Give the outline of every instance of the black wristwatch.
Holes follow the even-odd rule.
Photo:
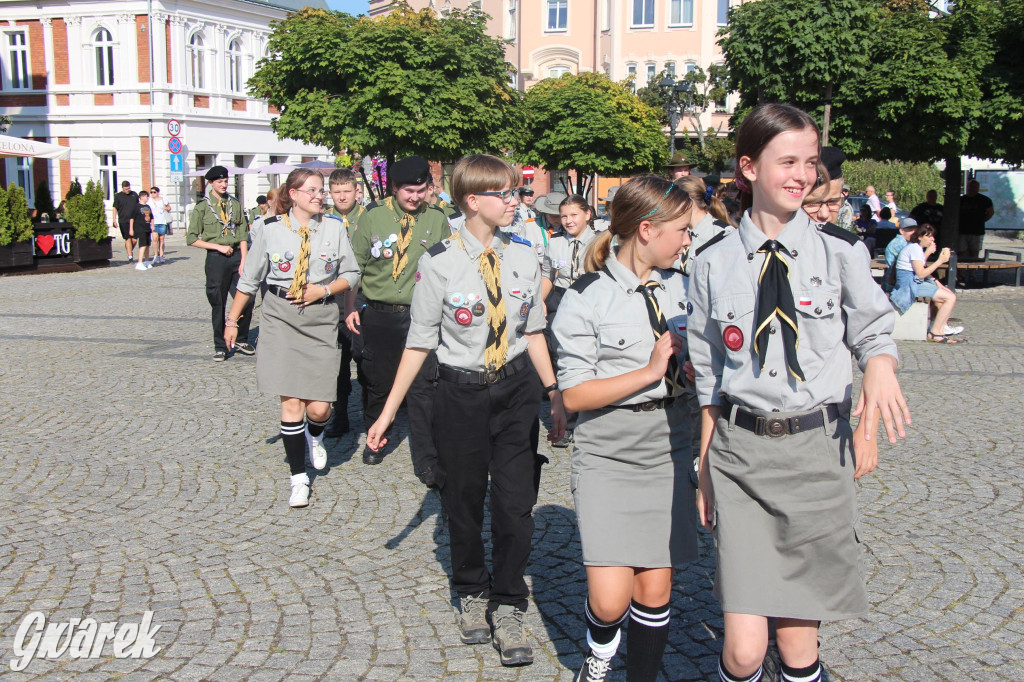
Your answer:
[[[557,382],[543,388],[545,393],[550,393],[550,392],[558,389],[558,385]]]

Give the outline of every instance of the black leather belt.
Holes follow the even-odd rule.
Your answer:
[[[637,404],[623,405],[612,405],[608,407],[614,409],[630,410],[634,412],[644,412],[653,411],[657,409],[662,409],[672,405],[676,401],[676,397],[668,397],[660,399],[652,400]]]
[[[814,410],[801,415],[777,418],[760,416],[753,413],[742,407],[726,402],[723,406],[723,417],[730,418],[732,409],[736,411],[734,424],[757,435],[772,438],[776,438],[821,428],[824,424],[824,418],[822,410]],[[840,405],[833,403],[825,406],[825,412],[828,416],[829,423],[837,421],[840,415]]]
[[[269,285],[267,291],[272,294],[281,298],[288,299],[288,290],[290,289],[276,285]],[[335,296],[331,295],[325,299],[321,298],[306,305],[310,305],[323,303],[325,304],[334,302]]]
[[[524,352],[499,369],[483,371],[469,371],[441,364],[438,367],[438,375],[440,379],[458,384],[471,385],[491,385],[525,370],[530,364],[528,353]]]
[[[369,300],[367,300],[366,305],[374,310],[386,312],[404,312],[409,310],[410,305],[392,304]]]

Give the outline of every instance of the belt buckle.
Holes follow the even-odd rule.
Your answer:
[[[491,384],[495,383],[498,379],[498,371],[493,369],[489,369],[484,372],[484,379],[486,384]]]
[[[782,418],[770,418],[765,420],[763,430],[764,434],[771,438],[778,438],[787,435],[787,431],[786,424],[787,420]]]
[[[653,411],[657,409],[657,402],[652,400],[641,404],[641,410],[647,412]]]

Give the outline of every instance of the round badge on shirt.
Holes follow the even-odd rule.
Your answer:
[[[728,325],[723,331],[723,341],[725,345],[729,350],[736,351],[740,350],[743,345],[744,338],[742,330],[738,327],[734,325]]]
[[[520,317],[525,319],[528,315],[531,306],[529,302],[524,302],[520,309]]]
[[[384,248],[381,252],[384,258],[389,259],[393,257],[393,250],[389,248]]]
[[[294,259],[295,258],[295,254],[291,251],[290,250],[285,252],[284,257],[286,260],[290,261]]]
[[[280,263],[279,268],[281,272],[287,272],[291,269],[291,265],[290,262],[285,261],[285,262]]]
[[[469,308],[461,307],[455,310],[454,316],[457,323],[462,326],[468,326],[472,323],[473,315]]]
[[[373,258],[380,258],[381,256],[381,251],[379,247],[375,246],[371,248],[370,253]]]
[[[448,301],[451,306],[457,308],[461,307],[467,300],[465,296],[461,293],[451,293],[448,298]]]
[[[394,233],[392,233],[388,236],[388,240],[390,240],[392,244],[397,242],[398,240],[398,235]]]
[[[271,262],[276,263],[274,264],[279,263],[282,259],[281,255],[279,253],[275,253],[270,256],[270,258]]]
[[[325,265],[325,272],[329,274],[333,272],[334,268],[334,264],[331,262],[327,262]]]
[[[465,298],[467,303],[472,304],[476,302],[481,300],[481,295],[476,293],[468,293]]]
[[[392,246],[394,242],[390,239],[386,239],[385,241],[384,239],[383,246],[386,247],[390,247]]]
[[[472,312],[474,316],[482,316],[486,312],[486,308],[483,302],[478,301],[472,305]]]

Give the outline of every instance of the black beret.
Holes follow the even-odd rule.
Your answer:
[[[842,164],[846,158],[845,153],[840,149],[836,147],[822,147],[820,154],[820,160],[825,167],[831,179],[835,180],[843,177]]]
[[[204,178],[208,181],[213,181],[228,178],[228,170],[223,166],[218,165],[211,167],[206,173]]]
[[[259,205],[266,204],[267,202],[267,197],[264,195],[259,195],[256,199],[256,203]]]
[[[534,195],[534,190],[529,186],[524,186],[519,189],[519,196],[526,195],[530,195],[530,196]]]
[[[431,180],[431,175],[429,165],[427,161],[421,157],[417,156],[411,156],[403,159],[392,164],[388,171],[392,184],[396,187],[404,185],[417,185],[425,183]]]

